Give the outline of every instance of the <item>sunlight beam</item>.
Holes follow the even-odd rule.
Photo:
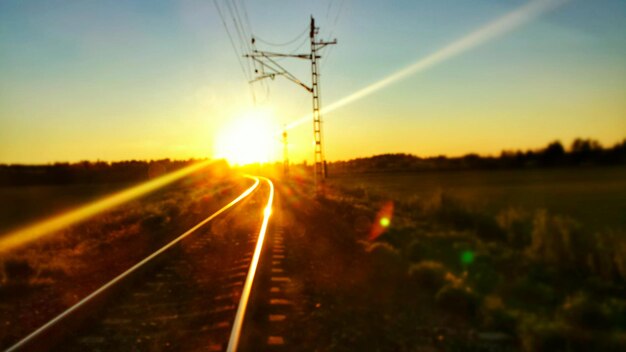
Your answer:
[[[40,238],[77,223],[134,199],[156,190],[203,168],[214,162],[208,160],[189,165],[181,169],[143,183],[100,199],[92,202],[63,214],[47,219],[13,232],[3,235],[0,239],[0,252],[4,252]]]
[[[331,112],[372,94],[388,86],[429,68],[476,47],[501,36],[565,4],[568,0],[534,0],[525,4],[453,42],[439,50],[392,74],[341,99],[320,110],[322,114]],[[286,126],[287,130],[311,121],[312,115],[308,114]]]

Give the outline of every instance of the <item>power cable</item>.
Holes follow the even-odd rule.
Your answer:
[[[239,53],[237,49],[232,36],[229,29],[224,16],[220,7],[218,4],[217,0],[213,0],[216,8],[221,19],[232,47],[235,53],[238,62],[243,74],[246,81],[250,81],[251,77],[247,73],[244,65],[242,62],[242,57]],[[250,86],[253,102],[256,102],[256,97],[253,89]]]
[[[239,22],[236,18],[237,14],[234,10],[232,5],[230,1],[227,0],[225,1],[227,9],[229,12],[236,32],[239,39],[239,43],[240,47],[242,53],[245,53],[249,51],[249,47],[247,46],[247,42],[244,36],[244,32]],[[251,77],[252,75],[252,70],[249,62],[247,62],[248,75]]]
[[[255,41],[258,41],[271,46],[286,46],[292,44],[298,40],[309,31],[309,27],[307,25],[303,31],[294,38],[286,42],[282,43],[276,43],[269,41],[263,39],[255,35],[254,37]]]

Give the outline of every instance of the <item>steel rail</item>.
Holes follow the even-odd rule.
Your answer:
[[[7,349],[6,352],[10,352],[17,351],[31,343],[44,334],[50,329],[67,317],[97,297],[101,295],[116,284],[126,278],[159,255],[179,242],[210,221],[238,203],[252,193],[258,186],[260,182],[259,177],[250,176],[246,176],[247,178],[254,179],[256,182],[236,198],[226,205],[169,243],[142,260],[93,292],[27,336]]]
[[[264,240],[268,225],[270,216],[272,212],[272,207],[274,195],[274,186],[270,179],[264,177],[260,177],[266,181],[270,187],[270,192],[267,204],[263,211],[264,217],[257,241],[254,254],[248,272],[244,285],[231,332],[227,348],[227,352],[234,352],[237,350],[241,334],[242,327],[254,279],[263,247]]]

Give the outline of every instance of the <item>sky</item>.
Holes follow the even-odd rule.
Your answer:
[[[225,0],[218,0],[238,52],[234,50],[213,0],[137,0],[133,1],[3,0],[0,4],[0,163],[43,163],[80,160],[175,159],[215,157],[221,131],[228,130],[229,124],[258,110],[269,111],[275,130],[311,112],[311,93],[281,77],[251,86],[238,61],[241,49]],[[323,115],[325,154],[328,160],[341,160],[383,153],[412,153],[420,156],[478,154],[499,154],[500,150],[538,148],[557,138],[567,145],[576,137],[592,137],[609,146],[626,138],[626,2],[621,0],[571,0],[544,12],[529,21]],[[320,27],[320,38],[339,40],[337,45],[323,49],[320,80],[323,108],[432,55],[490,23],[528,4],[529,0],[399,0],[389,1],[367,0],[236,0],[227,3],[238,7],[243,20],[257,39],[257,49],[291,53],[308,51],[305,36],[286,46],[273,46],[262,42],[286,43],[304,32],[313,14]],[[312,122],[289,129],[289,154],[293,162],[313,159]],[[310,66],[305,60],[285,59],[279,62],[307,85],[310,81]],[[270,152],[273,158],[281,158],[282,147],[277,137]]]

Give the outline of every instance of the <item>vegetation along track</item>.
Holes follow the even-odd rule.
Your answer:
[[[11,347],[7,351],[38,350],[87,351],[193,350],[231,351],[236,349],[264,239],[271,210],[274,189],[270,180],[252,177],[256,182],[237,198],[171,242],[103,286]]]

